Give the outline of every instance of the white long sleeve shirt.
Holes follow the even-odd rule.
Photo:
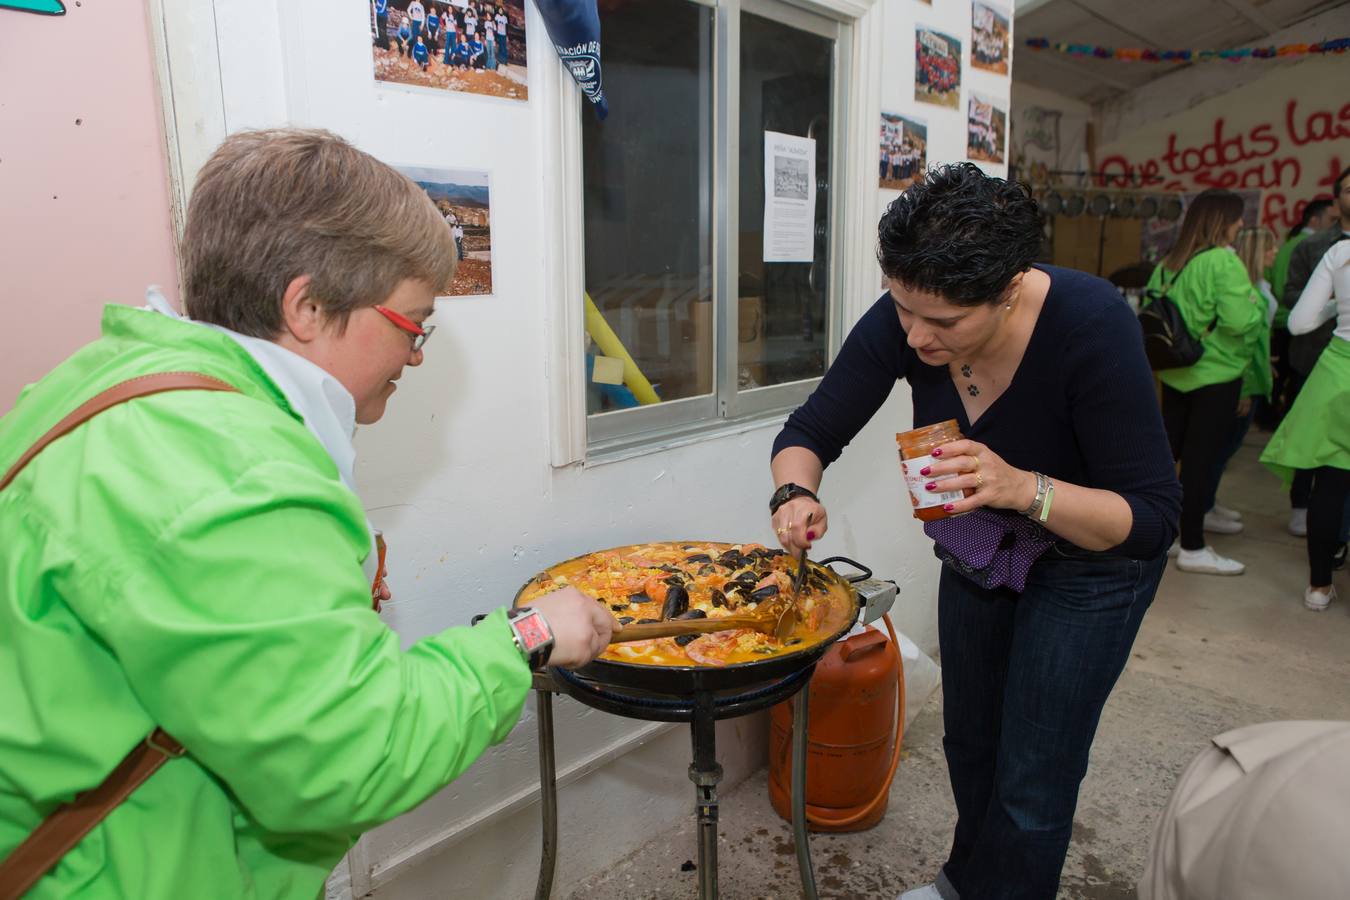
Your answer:
[[[1334,336],[1350,342],[1350,238],[1334,244],[1323,256],[1315,268],[1289,317],[1288,326],[1290,333],[1295,335],[1309,333],[1333,317],[1338,318]]]

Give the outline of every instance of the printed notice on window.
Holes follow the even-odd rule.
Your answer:
[[[815,139],[765,131],[765,192],[763,258],[764,262],[812,262],[814,254],[814,225],[816,202],[815,163],[816,145]]]

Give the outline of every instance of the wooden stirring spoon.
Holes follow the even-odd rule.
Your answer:
[[[753,612],[737,613],[718,618],[673,619],[648,623],[629,623],[611,637],[610,644],[694,634],[703,634],[742,628],[749,628],[772,636],[777,636],[780,622],[791,613],[795,605],[784,598],[775,598],[761,602]]]

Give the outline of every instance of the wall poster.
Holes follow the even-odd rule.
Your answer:
[[[961,45],[959,40],[919,24],[916,30],[915,100],[958,110],[961,76]]]
[[[397,170],[412,180],[425,191],[442,215],[455,240],[459,261],[453,281],[439,296],[460,296],[489,295],[493,294],[489,173],[485,171],[396,166]]]
[[[498,0],[494,3],[475,0],[449,0],[442,2],[415,0],[365,0],[370,22],[375,81],[433,89],[473,93],[518,100],[528,99],[524,0]]]
[[[1007,121],[1006,110],[999,108],[994,100],[972,92],[968,102],[968,140],[967,155],[970,159],[1002,164],[1005,160],[1005,141]]]
[[[972,41],[971,66],[1004,75],[1009,74],[1009,62],[1010,22],[1007,9],[987,0],[975,0],[972,4]]]
[[[880,153],[879,186],[884,189],[903,190],[922,177],[927,165],[927,124],[925,120],[882,111],[880,127]]]

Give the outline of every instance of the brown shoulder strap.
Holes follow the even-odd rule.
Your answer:
[[[183,756],[184,748],[163,730],[157,728],[126,756],[98,787],[81,794],[49,815],[19,846],[0,862],[0,900],[17,900],[53,867],[59,860],[168,759]],[[26,451],[0,480],[0,491],[9,485],[23,467],[50,443],[106,409],[131,399],[174,390],[237,391],[232,385],[218,379],[192,372],[170,372],[142,376],[119,383],[90,399],[56,424]]]
[[[167,391],[188,389],[222,391],[238,391],[231,385],[213,377],[191,372],[167,372],[141,376],[119,383],[95,396],[73,411],[54,426],[29,448],[0,479],[0,490],[4,489],[31,460],[50,443],[106,409],[132,399]]]

